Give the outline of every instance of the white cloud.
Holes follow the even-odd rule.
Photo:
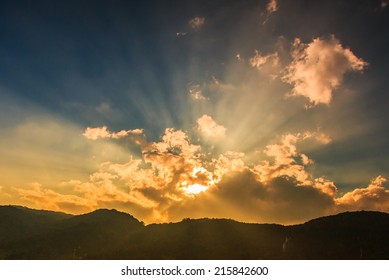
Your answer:
[[[201,29],[201,28],[204,24],[205,22],[205,18],[203,17],[197,17],[199,16],[195,17],[189,21],[189,24],[193,30],[197,31]]]
[[[286,73],[283,77],[284,81],[293,85],[291,95],[296,96],[305,96],[314,105],[321,104],[330,104],[333,96],[333,91],[341,85],[344,76],[347,72],[354,71],[361,71],[367,66],[366,62],[354,55],[350,49],[344,48],[333,35],[328,39],[317,38],[308,44],[301,43],[300,39],[295,39],[292,54],[293,60],[290,65],[286,68]]]
[[[204,139],[212,142],[216,142],[221,140],[225,138],[226,136],[226,128],[223,126],[216,123],[211,117],[207,115],[204,115],[198,119],[197,120],[197,128],[200,133]]]

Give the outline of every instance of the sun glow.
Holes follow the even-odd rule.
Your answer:
[[[208,187],[201,185],[196,183],[196,184],[189,185],[185,190],[185,193],[188,195],[196,195],[207,190],[208,188]]]

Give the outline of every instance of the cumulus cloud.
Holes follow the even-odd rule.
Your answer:
[[[100,138],[107,138],[118,139],[126,137],[129,135],[138,135],[138,136],[143,134],[143,129],[126,130],[122,130],[118,132],[110,132],[106,126],[102,126],[102,127],[91,128],[89,127],[83,132],[83,136],[88,139],[92,140],[96,140]]]
[[[290,134],[286,134],[281,137],[281,143],[277,144],[273,144],[267,145],[264,151],[266,155],[274,158],[274,162],[278,165],[287,165],[296,162],[296,158],[300,157],[303,164],[307,165],[313,162],[307,155],[297,152],[297,148],[296,145],[298,141],[302,141],[310,139],[314,139],[321,144],[327,144],[331,142],[331,140],[329,136],[323,133],[307,131],[303,133]]]
[[[213,142],[217,142],[223,140],[226,136],[226,128],[223,126],[216,123],[211,117],[207,115],[204,115],[198,119],[197,120],[197,128],[201,135],[204,139]]]
[[[296,161],[292,158],[296,156],[297,156],[297,152],[296,143],[299,138],[299,135],[289,134],[282,136],[281,144],[274,144],[266,146],[265,153],[265,154],[274,158],[276,164],[285,165],[295,162]]]
[[[152,143],[149,147],[151,152],[155,151],[159,153],[166,153],[178,155],[182,155],[186,157],[191,157],[202,148],[198,145],[194,145],[190,143],[188,135],[184,131],[180,130],[176,130],[173,128],[166,128],[163,136],[162,137],[162,141]]]
[[[290,65],[286,68],[286,72],[282,80],[294,86],[290,95],[297,96],[303,96],[309,99],[310,103],[314,105],[321,104],[330,104],[332,99],[334,90],[340,86],[344,76],[347,72],[356,71],[361,71],[367,66],[366,62],[359,58],[348,48],[344,48],[334,36],[327,39],[321,38],[314,39],[311,43],[307,44],[302,43],[300,39],[294,39],[292,55],[293,60]]]
[[[189,24],[192,29],[196,31],[200,30],[202,26],[203,26],[205,22],[205,18],[203,17],[199,17],[197,16],[195,17],[189,21]]]
[[[340,209],[351,210],[370,210],[389,211],[389,191],[382,185],[388,180],[380,175],[372,180],[368,187],[364,188],[357,188],[345,194],[341,197],[336,200],[340,207]]]
[[[305,166],[313,163],[313,160],[309,158],[306,154],[298,152],[297,143],[305,141],[312,138],[321,144],[327,144],[320,141],[325,135],[323,133],[306,131],[308,132],[292,134],[286,134],[281,137],[280,143],[272,144],[267,145],[264,150],[264,154],[273,160],[265,160],[253,167],[253,171],[261,182],[267,182],[273,179],[282,176],[292,177],[301,186],[306,185],[319,186],[319,182],[315,182],[313,176],[306,171]],[[323,189],[319,187],[318,189]]]

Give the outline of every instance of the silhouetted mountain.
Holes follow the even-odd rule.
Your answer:
[[[50,211],[30,209],[25,207],[19,206],[14,206],[10,205],[8,206],[0,206],[0,238],[1,242],[9,241],[21,238],[27,235],[25,234],[31,235],[35,233],[39,232],[47,226],[54,222],[63,220],[73,216],[68,214],[63,213]]]
[[[139,241],[134,245],[128,244],[116,252],[115,255],[107,255],[106,258],[133,259],[259,259],[257,258],[268,259],[277,258],[281,252],[280,244],[282,244],[284,236],[284,226],[278,225],[240,223],[232,220],[220,219],[200,219],[198,220],[186,219],[179,223],[161,224],[153,224],[146,227],[141,236],[134,237]]]
[[[324,217],[312,220],[302,225],[291,227],[292,229],[288,243],[285,257],[299,259],[389,259],[389,214],[378,212],[361,211],[357,212],[347,212],[332,216]]]
[[[271,224],[248,224],[225,219],[186,219],[177,223],[145,225],[130,215],[114,210],[101,209],[87,214],[74,216],[56,212],[36,210],[15,206],[0,206],[0,258],[7,259],[389,259],[389,214],[377,212],[349,212],[316,219],[300,225],[286,226]]]
[[[68,215],[62,219],[54,219],[50,222],[46,222],[39,230],[37,229],[32,232],[26,231],[17,239],[13,239],[7,242],[0,241],[0,257],[12,259],[77,259],[84,258],[92,254],[101,254],[117,247],[128,238],[128,234],[137,229],[144,227],[142,222],[138,221],[131,215],[113,210],[101,209],[90,213],[76,216]],[[18,226],[13,227],[18,230]]]

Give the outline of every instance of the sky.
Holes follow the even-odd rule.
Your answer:
[[[389,119],[387,110],[389,99],[387,83],[389,39],[386,28],[389,24],[389,4],[387,0],[329,1],[296,0],[182,1],[89,1],[25,1],[17,0],[0,2],[0,204],[12,204],[77,214],[89,212],[99,208],[113,208],[127,212],[147,223],[173,222],[188,218],[229,218],[244,222],[292,224],[345,211],[372,210],[389,212]]]

